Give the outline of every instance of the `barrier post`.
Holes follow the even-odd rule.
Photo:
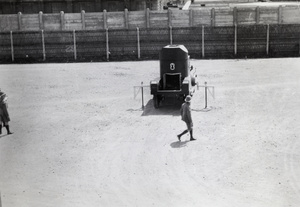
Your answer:
[[[104,29],[105,29],[109,28],[107,26],[107,11],[105,10],[103,10],[103,25]]]
[[[211,11],[211,26],[214,27],[215,25],[215,8],[212,8]]]
[[[283,9],[281,4],[278,8],[278,24],[282,24],[282,9]]]
[[[129,25],[128,14],[128,10],[126,7],[124,11],[125,27],[127,29],[129,29]]]
[[[43,20],[43,13],[41,10],[39,13],[39,26],[40,30],[43,30],[44,29]]]
[[[171,27],[172,25],[172,16],[171,9],[168,9],[168,26]]]
[[[109,61],[109,54],[110,56],[109,47],[109,41],[108,28],[106,28],[106,53],[107,61]]]
[[[172,26],[169,26],[169,29],[170,41],[171,46],[173,43],[172,28]]]
[[[148,7],[146,10],[146,18],[145,16],[146,20],[146,28],[150,28],[150,11]]]
[[[299,50],[298,53],[300,57],[300,36],[299,36],[298,49]]]
[[[192,27],[193,27],[194,23],[194,13],[192,9],[190,9],[189,12],[189,26]]]
[[[266,47],[266,54],[269,55],[269,27],[270,27],[268,23],[267,28],[267,34]]]
[[[138,59],[140,59],[140,38],[139,33],[139,29],[137,26],[137,49],[138,55]]]
[[[205,80],[204,85],[199,85],[197,82],[197,89],[199,90],[200,87],[204,87],[204,94],[205,104],[205,108],[204,106],[205,111],[209,109],[207,108],[208,104],[208,93],[209,91],[214,99],[215,97],[214,86],[211,86],[207,85],[207,83]],[[212,91],[209,90],[210,87]]]
[[[144,99],[143,86],[143,82],[141,82],[141,86],[142,100],[142,110],[144,110]]]
[[[234,40],[234,55],[237,55],[237,24],[235,24]]]
[[[14,56],[14,48],[13,44],[14,46],[13,39],[13,33],[14,32],[10,31],[10,35],[11,45],[11,53],[12,61],[13,63],[15,59]]]
[[[65,22],[64,17],[64,13],[62,10],[60,13],[60,20],[61,26],[61,30],[64,30],[65,27],[64,20]]]
[[[138,96],[141,91],[142,105],[142,109],[143,111],[145,107],[144,98],[144,87],[150,87],[150,85],[146,86],[148,85],[143,85],[143,82],[141,82],[141,85],[136,86],[132,87],[134,88],[134,99]]]
[[[238,12],[237,7],[234,7],[233,10],[233,24],[237,24],[238,20]]]
[[[76,34],[74,29],[73,31],[73,35],[74,49],[74,59],[77,60],[77,54],[76,41]]]
[[[256,24],[259,24],[260,20],[260,7],[258,7],[260,6],[256,7]]]
[[[207,107],[207,82],[204,83],[205,91],[205,110]]]
[[[22,28],[22,13],[20,12],[18,12],[18,28],[21,32]]]
[[[205,55],[205,38],[204,29],[204,25],[202,25],[202,56],[204,59]]]
[[[46,59],[45,45],[44,32],[44,30],[41,30],[42,39],[42,43],[43,55],[43,61],[47,60]]]
[[[83,10],[82,9],[81,14],[82,28],[84,31],[86,27],[85,22],[85,11]]]

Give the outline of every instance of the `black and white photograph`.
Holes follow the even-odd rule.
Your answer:
[[[298,207],[300,202],[300,8],[300,2],[287,0],[0,0],[0,207],[221,207]]]

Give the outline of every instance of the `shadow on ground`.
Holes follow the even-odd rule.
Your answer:
[[[6,134],[1,133],[3,134],[0,134],[0,139],[5,137],[9,135],[5,133]]]
[[[142,115],[142,116],[159,115],[167,115],[176,116],[180,116],[180,108],[183,102],[175,99],[167,99],[161,102],[159,106],[160,107],[156,109],[154,106],[153,101],[152,99],[148,101],[148,102],[144,108]]]
[[[186,144],[190,141],[177,141],[172,143],[169,145],[173,148],[181,148],[186,146]]]

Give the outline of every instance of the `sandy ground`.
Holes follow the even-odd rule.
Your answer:
[[[9,108],[13,135],[0,135],[0,186],[2,207],[60,207],[145,206],[250,207],[297,207],[300,202],[300,107],[300,58],[290,59],[223,60],[191,60],[191,64],[197,68],[198,80],[201,85],[206,81],[215,88],[215,99],[209,94],[208,99],[208,110],[204,110],[204,89],[200,88],[193,97],[192,106],[196,141],[190,143],[188,135],[182,137],[182,142],[178,142],[176,135],[186,128],[180,119],[178,103],[171,99],[167,100],[159,110],[154,109],[149,90],[145,87],[145,111],[141,110],[141,93],[137,93],[134,100],[134,86],[140,85],[142,81],[147,85],[153,79],[159,76],[159,61],[62,64],[0,65],[0,87],[9,95]]]

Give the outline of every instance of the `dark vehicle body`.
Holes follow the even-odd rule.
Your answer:
[[[150,83],[150,88],[154,103],[155,108],[158,108],[161,101],[167,96],[174,96],[178,98],[183,100],[188,95],[192,96],[195,90],[196,81],[195,76],[191,74],[193,68],[190,64],[189,58],[188,51],[185,46],[181,45],[167,45],[161,49],[159,57],[160,57],[160,77],[156,80],[152,80]]]

